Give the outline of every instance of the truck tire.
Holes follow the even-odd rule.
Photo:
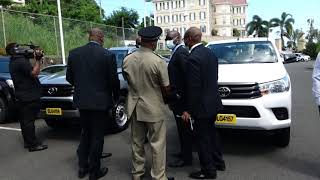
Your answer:
[[[276,130],[274,135],[273,136],[273,142],[275,146],[281,147],[283,148],[288,146],[290,142],[290,126],[289,128],[279,129],[281,130]]]
[[[123,97],[121,97],[118,102],[114,107],[112,111],[112,131],[115,132],[120,132],[126,129],[127,129],[129,122],[127,114],[125,108],[125,98]]]
[[[7,121],[8,115],[8,106],[5,100],[1,97],[0,98],[0,124],[5,123]]]

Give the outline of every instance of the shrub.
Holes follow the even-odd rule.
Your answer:
[[[216,29],[212,29],[211,34],[213,36],[217,36],[218,32]]]
[[[234,28],[233,29],[233,36],[236,37],[240,37],[240,31],[238,29]]]
[[[6,55],[6,51],[5,48],[0,48],[0,56],[5,56]]]
[[[318,53],[317,48],[317,44],[312,42],[310,43],[308,43],[306,44],[306,48],[303,52],[303,53],[309,55],[312,59],[313,57],[313,59],[317,57],[317,51]]]
[[[200,42],[205,46],[209,43],[207,42],[203,40],[203,41]]]

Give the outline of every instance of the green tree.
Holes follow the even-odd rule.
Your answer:
[[[95,0],[63,0],[62,7],[62,12],[64,16],[69,18],[95,22],[102,23],[102,18],[100,15],[100,8],[97,4]],[[102,14],[103,16],[104,12],[102,12]]]
[[[123,7],[120,8],[122,9],[113,11],[111,15],[106,18],[105,23],[106,25],[110,25],[118,27],[122,27],[122,18],[124,22],[124,28],[136,28],[139,24],[139,20],[138,22],[139,16],[137,11],[132,9],[128,10],[127,8]]]
[[[0,5],[4,7],[8,7],[9,6],[13,3],[12,0],[0,0]]]
[[[102,18],[100,15],[100,8],[94,0],[62,0],[61,2],[62,12],[62,16],[66,18],[79,19],[77,20],[91,21],[100,23],[102,22]],[[56,0],[27,0],[25,6],[21,6],[11,7],[14,9],[22,11],[27,11],[33,13],[39,13],[43,14],[54,15],[56,16],[58,14],[57,9],[57,5]]]
[[[307,40],[308,38],[308,43],[312,43],[315,37],[315,30],[313,25],[314,23],[314,19],[308,19],[307,21],[309,26],[309,30],[307,35],[306,38]]]
[[[309,41],[306,45],[306,48],[303,52],[303,53],[308,55],[312,58],[316,58],[318,53],[317,47],[318,45],[316,43],[312,42],[309,43]]]
[[[293,25],[295,22],[295,21],[292,17],[292,15],[285,12],[283,12],[280,19],[278,18],[274,18],[270,20],[270,27],[280,27],[280,33],[282,45],[283,49],[285,47],[284,40],[283,36],[284,37],[285,36],[289,38],[290,38],[290,35],[292,35],[293,29]]]
[[[294,30],[290,36],[290,40],[292,41],[292,46],[295,48],[297,48],[297,44],[299,40],[303,37],[304,33],[302,30],[296,29],[295,32]]]
[[[269,22],[264,20],[257,15],[254,15],[252,21],[247,24],[246,29],[249,35],[252,35],[254,33],[259,37],[266,37],[268,36],[269,26]]]
[[[234,28],[233,29],[233,36],[236,37],[240,37],[240,31],[238,29]]]

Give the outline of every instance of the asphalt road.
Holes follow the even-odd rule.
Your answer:
[[[293,109],[292,138],[289,146],[283,149],[275,147],[270,144],[270,138],[259,134],[247,132],[234,132],[222,133],[222,138],[224,153],[224,157],[227,164],[227,171],[218,173],[218,179],[225,180],[314,180],[320,179],[320,144],[319,140],[320,132],[320,127],[319,114],[311,93],[311,84],[312,62],[305,63],[295,63],[286,65],[291,76],[293,92]],[[42,120],[37,120],[37,135],[50,147],[46,151],[30,153],[23,149],[21,136],[19,131],[14,129],[8,130],[0,128],[0,180],[70,180],[77,179],[77,160],[75,153],[79,137],[79,131],[74,129],[55,131],[47,127]],[[112,152],[114,156],[103,161],[102,165],[106,166],[110,169],[108,175],[101,179],[122,180],[130,179],[131,160],[130,145],[130,129],[118,134],[106,136],[104,148],[106,152]],[[173,160],[170,155],[178,150],[178,144],[175,123],[172,119],[167,126],[168,130],[167,147],[168,154],[167,161]],[[189,172],[199,168],[198,158],[196,153],[194,153],[194,167],[174,169],[168,168],[168,175],[180,180],[188,179]],[[0,126],[14,128],[19,128],[19,123],[11,123]],[[149,174],[146,179],[150,179]]]

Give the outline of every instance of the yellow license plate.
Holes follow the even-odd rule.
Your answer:
[[[46,108],[46,114],[48,115],[52,115],[61,116],[62,114],[62,109],[60,108]]]
[[[236,124],[236,115],[234,114],[218,114],[216,118],[216,119],[215,123],[218,124]]]

